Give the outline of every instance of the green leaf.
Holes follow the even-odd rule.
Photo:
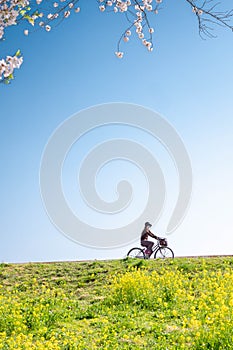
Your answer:
[[[31,16],[27,15],[26,16],[25,14],[24,19],[28,20],[29,23],[34,26],[34,20]]]
[[[15,55],[15,56],[19,57],[21,54],[21,53],[20,49],[18,49]]]
[[[34,19],[33,18],[29,18],[28,21],[30,24],[34,26]]]

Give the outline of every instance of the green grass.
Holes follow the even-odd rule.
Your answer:
[[[233,307],[233,258],[221,257],[223,258],[184,258],[162,261],[127,259],[112,261],[72,262],[56,263],[0,264],[0,349],[68,350],[73,349],[148,349],[155,348],[160,350],[191,349],[233,349]]]

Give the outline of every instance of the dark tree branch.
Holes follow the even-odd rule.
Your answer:
[[[210,37],[215,37],[212,32],[214,28],[212,26],[218,25],[229,29],[233,32],[233,9],[225,11],[218,11],[217,9],[222,2],[216,2],[213,0],[207,0],[202,2],[195,0],[185,0],[191,7],[198,20],[199,33],[202,38],[202,35]]]

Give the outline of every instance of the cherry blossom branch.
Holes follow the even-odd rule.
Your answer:
[[[9,84],[12,79],[14,79],[14,70],[20,68],[20,67],[23,62],[23,58],[21,55],[20,50],[18,50],[14,56],[7,56],[6,59],[1,59],[0,62],[0,83],[2,83]]]
[[[100,11],[104,12],[104,11],[112,8],[115,13],[121,13],[125,15],[127,20],[130,24],[126,29],[121,35],[118,41],[117,46],[117,50],[115,53],[117,57],[122,58],[124,53],[120,49],[122,42],[128,42],[130,37],[132,33],[132,30],[135,26],[135,31],[138,37],[141,41],[144,46],[149,50],[147,51],[152,51],[153,47],[152,34],[154,31],[150,24],[149,19],[150,14],[158,14],[159,6],[162,2],[162,0],[112,0],[108,1],[102,0],[98,0],[99,4]],[[132,19],[128,16],[131,15]]]

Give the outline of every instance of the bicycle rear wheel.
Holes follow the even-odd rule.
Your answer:
[[[167,247],[159,247],[155,252],[154,256],[155,260],[157,258],[163,259],[170,258],[174,258],[174,253],[171,248]]]
[[[139,248],[133,248],[127,253],[127,257],[134,258],[145,259],[145,255],[143,249]]]

